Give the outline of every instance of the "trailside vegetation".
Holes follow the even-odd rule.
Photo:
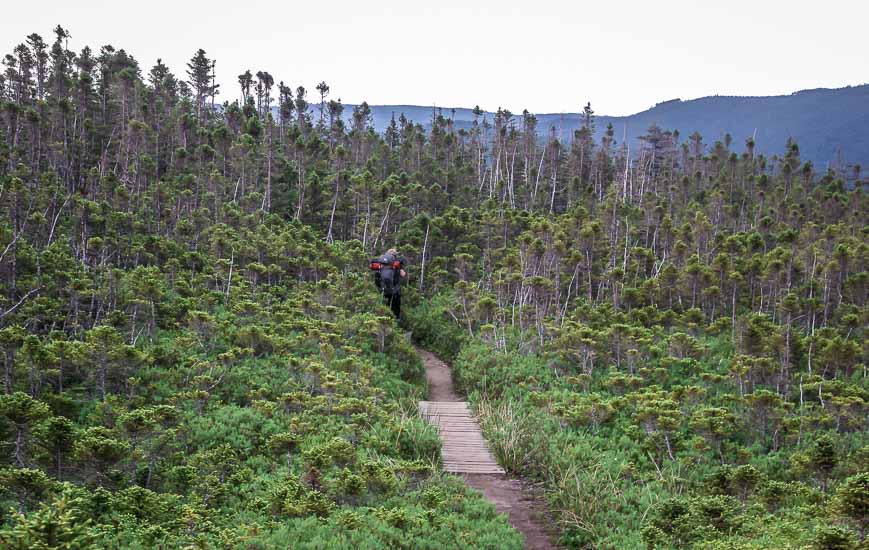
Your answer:
[[[68,50],[68,31],[58,26],[49,42],[34,33],[4,58],[0,81],[0,445],[0,545],[11,548],[112,546],[299,547],[521,547],[521,539],[492,508],[455,478],[438,474],[439,442],[414,409],[424,392],[421,365],[368,278],[366,259],[396,244],[409,264],[407,326],[419,342],[454,360],[457,385],[472,399],[497,458],[507,470],[542,482],[564,546],[578,548],[857,548],[866,544],[869,449],[867,445],[867,201],[861,168],[823,169],[801,160],[799,144],[788,140],[779,155],[762,156],[749,136],[705,136],[652,126],[637,142],[620,143],[616,127],[597,135],[591,104],[570,140],[539,126],[535,115],[499,109],[491,119],[480,108],[470,128],[457,128],[449,114],[435,108],[428,122],[397,116],[382,135],[373,130],[369,105],[344,106],[321,81],[315,97],[259,68],[240,74],[236,92],[216,86],[217,62],[199,49],[179,76],[159,60],[147,68],[122,48]]]
[[[52,45],[34,35],[7,57],[0,87],[0,340],[3,391],[0,397],[0,545],[4,548],[287,548],[374,548],[521,547],[520,537],[493,508],[456,478],[441,476],[437,434],[416,415],[416,402],[425,394],[421,362],[360,267],[369,256],[361,240],[332,240],[307,223],[320,216],[331,159],[346,158],[303,118],[288,121],[284,94],[279,121],[270,116],[266,74],[259,75],[250,101],[218,111],[214,106],[213,63],[201,49],[191,60],[188,75],[173,76],[160,61],[145,74],[130,54],[110,47],[73,53],[66,49],[67,32],[58,26]],[[340,225],[349,223],[342,205]]]

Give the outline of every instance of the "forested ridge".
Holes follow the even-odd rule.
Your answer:
[[[638,136],[644,135],[649,126],[654,124],[689,135],[697,130],[708,142],[753,136],[756,151],[772,156],[782,153],[782,145],[790,136],[799,142],[802,162],[810,161],[823,172],[828,166],[844,171],[845,182],[850,182],[854,176],[847,166],[869,166],[869,134],[866,129],[869,118],[869,83],[841,88],[800,90],[787,95],[771,96],[736,96],[716,95],[687,100],[674,99],[660,102],[643,111],[623,116],[610,116],[598,113],[595,135],[597,140],[603,137],[608,125],[612,124],[618,137],[636,150]],[[556,126],[559,139],[566,140],[582,127],[582,114],[578,112],[536,113],[538,135],[545,138],[551,126]],[[424,122],[427,129],[433,107],[406,105],[371,105],[375,128],[381,132],[387,128],[392,117],[403,113],[406,117]],[[443,108],[457,128],[470,130],[474,117],[474,108]],[[491,120],[497,112],[483,111]]]
[[[69,51],[67,31],[58,26],[49,42],[34,33],[5,57],[0,86],[0,339],[4,386],[0,402],[0,547],[112,547],[522,547],[520,538],[494,509],[454,477],[441,475],[438,435],[415,414],[425,389],[420,361],[370,281],[366,259],[395,244],[409,261],[406,327],[419,342],[453,360],[458,383],[474,404],[496,457],[508,471],[541,483],[564,546],[580,548],[861,548],[867,544],[869,478],[867,438],[867,198],[860,168],[819,173],[790,140],[774,158],[756,153],[749,135],[715,143],[652,125],[634,151],[609,126],[599,140],[590,104],[571,140],[561,140],[553,129],[540,138],[535,115],[501,110],[462,129],[437,109],[428,122],[395,118],[382,134],[375,131],[368,104],[354,106],[348,121],[325,81],[310,92],[255,69],[238,76],[237,90],[217,89],[218,62],[199,49],[179,76],[160,61],[148,68],[122,49]]]

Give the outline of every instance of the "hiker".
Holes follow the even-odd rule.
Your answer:
[[[390,248],[385,254],[371,261],[370,268],[374,273],[374,280],[377,287],[383,294],[386,303],[391,309],[397,320],[400,316],[401,300],[401,281],[407,277],[407,273],[404,269],[404,258],[400,256],[395,248]]]

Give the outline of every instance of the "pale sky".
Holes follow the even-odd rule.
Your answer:
[[[159,57],[185,79],[185,63],[200,46],[217,62],[217,76],[222,85],[219,101],[238,98],[237,76],[246,69],[267,71],[292,86],[305,85],[314,101],[316,84],[324,80],[331,86],[331,97],[348,103],[437,105],[443,107],[509,108],[512,112],[576,112],[589,100],[598,114],[621,115],[642,111],[658,102],[675,98],[689,99],[710,95],[776,95],[801,89],[862,84],[869,80],[869,2],[862,0],[724,0],[719,2],[678,0],[599,0],[594,2],[537,0],[472,1],[440,0],[435,2],[356,0],[309,2],[247,0],[202,2],[154,0],[149,1],[45,0],[36,3],[16,2],[4,5],[0,22],[0,58],[35,31],[50,43],[54,26],[59,23],[72,33],[70,46],[77,51],[86,44],[96,51],[108,43],[135,56],[145,74]]]

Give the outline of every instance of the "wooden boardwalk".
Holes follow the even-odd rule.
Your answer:
[[[539,499],[533,499],[525,491],[520,481],[508,478],[494,459],[468,406],[456,393],[453,386],[451,368],[434,354],[422,349],[416,349],[425,366],[430,401],[420,401],[419,406],[420,415],[437,428],[442,444],[442,455],[444,470],[462,476],[468,485],[480,491],[495,507],[499,512],[507,514],[511,525],[524,535],[526,549],[549,550],[555,548],[545,529],[545,508]]]
[[[421,415],[429,422],[437,427],[442,444],[442,454],[444,470],[453,473],[492,474],[504,474],[504,470],[498,464],[490,452],[476,419],[472,415],[467,403],[462,401],[420,401],[419,408]]]

